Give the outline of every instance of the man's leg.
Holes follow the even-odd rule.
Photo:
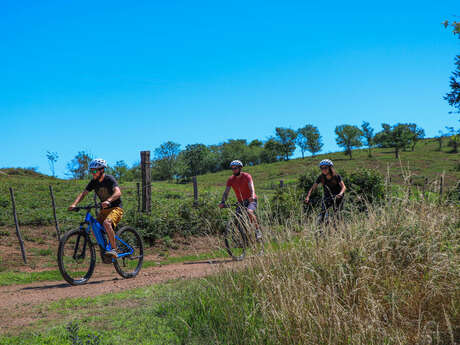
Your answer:
[[[104,228],[106,231],[112,249],[117,250],[117,247],[115,239],[115,234],[112,225],[112,221],[108,217],[104,220],[103,224]]]
[[[123,215],[123,210],[117,207],[112,209],[102,209],[99,215],[98,220],[106,231],[108,239],[113,250],[107,253],[115,257],[116,257],[117,243],[116,245],[114,227],[119,223]]]
[[[247,207],[248,215],[251,223],[255,226],[255,231],[257,241],[262,239],[262,233],[260,229],[260,226],[257,220],[257,218],[255,214],[255,210],[257,209],[257,201],[253,201],[255,202],[250,202]]]

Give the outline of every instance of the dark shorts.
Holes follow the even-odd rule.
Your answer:
[[[248,210],[256,211],[257,207],[257,199],[253,199],[255,200],[251,202],[248,201],[250,200],[244,200],[241,202],[239,203],[242,205]]]

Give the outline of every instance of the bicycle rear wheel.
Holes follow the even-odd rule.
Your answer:
[[[224,232],[224,238],[226,249],[229,254],[234,260],[238,261],[242,260],[245,256],[248,245],[248,240],[246,234],[244,230],[244,226],[241,222],[238,217],[234,217],[227,222],[226,228]]]
[[[113,263],[116,270],[123,278],[133,278],[138,274],[142,266],[143,260],[143,243],[141,237],[135,229],[126,225],[118,231],[116,236],[117,248],[119,256]]]
[[[81,285],[87,283],[94,271],[96,260],[96,256],[95,249],[87,233],[84,230],[78,229],[68,231],[60,240],[58,252],[58,265],[62,276],[70,285]]]

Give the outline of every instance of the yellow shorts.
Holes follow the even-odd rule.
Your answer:
[[[103,221],[107,219],[111,221],[113,227],[114,229],[121,220],[123,215],[123,209],[119,207],[115,207],[111,208],[101,209],[97,217],[98,222],[102,225]]]

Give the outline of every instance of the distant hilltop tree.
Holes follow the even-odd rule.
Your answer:
[[[79,151],[76,156],[72,160],[72,161],[67,164],[68,173],[66,174],[75,179],[82,179],[87,178],[89,174],[88,172],[89,166],[90,161],[91,162],[92,158],[89,153],[83,151]]]
[[[363,140],[365,140],[365,144],[368,148],[368,157],[372,157],[372,148],[375,144],[374,141],[374,129],[370,126],[369,122],[364,121],[361,126]]]
[[[59,157],[57,152],[53,152],[47,151],[46,156],[47,157],[51,172],[53,177],[55,177],[55,164],[57,161]]]
[[[341,125],[336,127],[335,132],[337,136],[336,139],[338,146],[344,148],[345,155],[349,155],[350,159],[352,159],[352,149],[360,147],[363,145],[360,137],[364,134],[357,126],[349,125]]]
[[[387,148],[394,148],[395,158],[399,159],[399,152],[410,146],[412,142],[413,138],[413,133],[410,128],[408,124],[403,124],[399,123],[392,126],[384,123],[382,126],[383,130],[375,135],[375,140],[376,144],[380,147]]]
[[[308,151],[314,156],[319,152],[320,152],[323,146],[322,137],[319,132],[318,128],[310,124],[305,125],[307,126],[297,129],[297,138],[296,140],[297,144],[301,150],[302,158],[304,158],[304,151]]]
[[[296,141],[297,133],[293,130],[289,128],[278,127],[275,129],[276,135],[275,139],[279,144],[280,151],[282,152],[284,160],[289,160],[289,157],[292,156],[296,148]]]

